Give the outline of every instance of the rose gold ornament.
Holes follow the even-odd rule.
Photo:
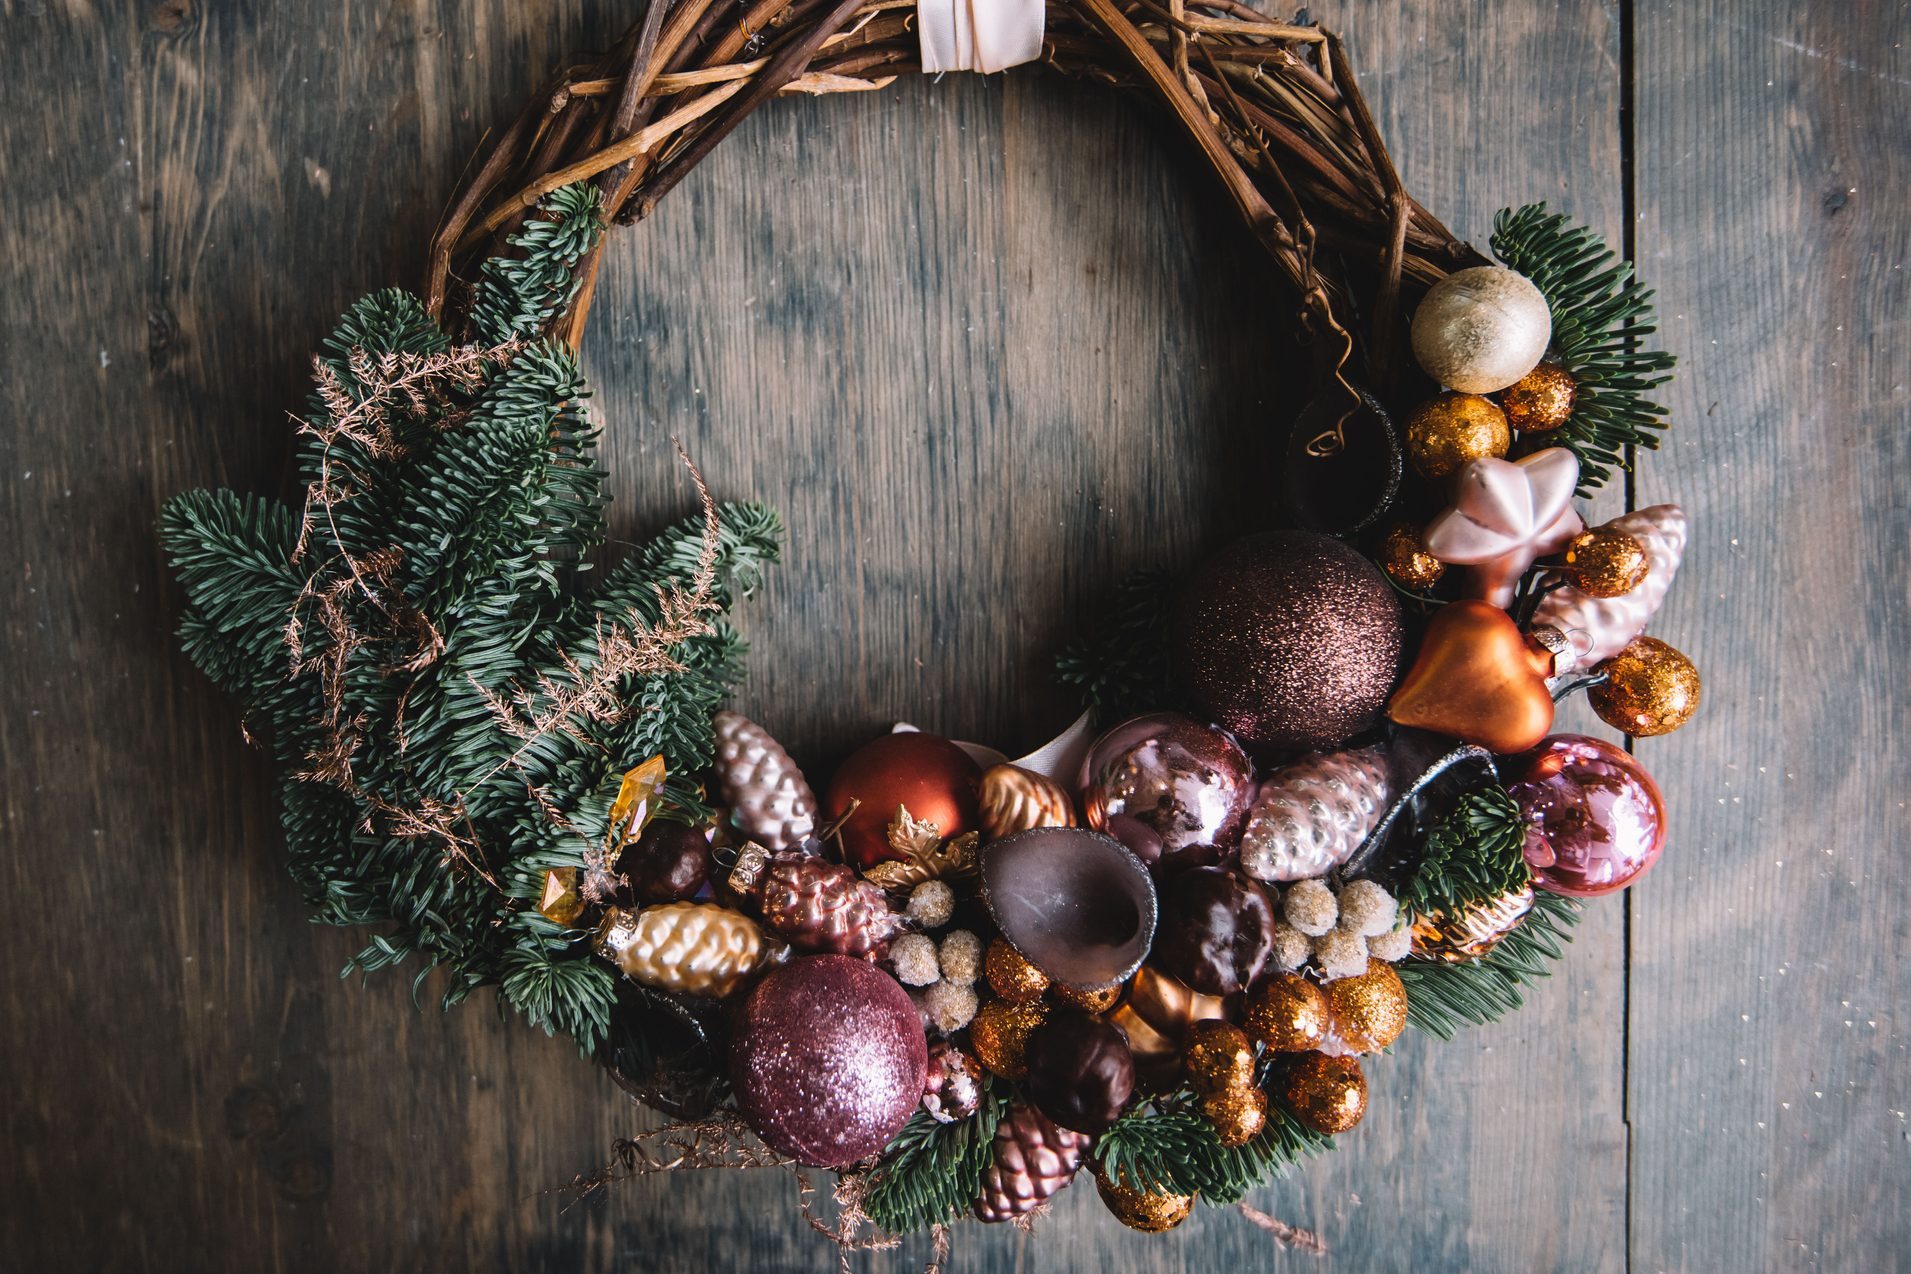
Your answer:
[[[1473,461],[1458,472],[1454,506],[1427,525],[1422,537],[1429,553],[1448,564],[1469,566],[1468,592],[1504,609],[1512,602],[1520,578],[1537,558],[1561,550],[1585,525],[1571,505],[1580,467],[1576,455],[1567,448],[1549,448],[1514,461],[1491,459]]]
[[[1579,897],[1600,896],[1628,886],[1656,862],[1665,844],[1665,807],[1657,785],[1634,757],[1609,742],[1586,736],[1566,734],[1549,737],[1510,772],[1518,779],[1507,786],[1528,826],[1525,855],[1538,886],[1549,891]]]
[[[1535,898],[1533,888],[1528,885],[1498,897],[1472,903],[1453,912],[1435,911],[1415,917],[1411,933],[1412,953],[1416,956],[1452,963],[1468,962],[1485,955],[1516,927],[1532,908]]]
[[[634,981],[663,990],[706,996],[725,996],[766,961],[771,951],[756,923],[740,913],[714,904],[684,902],[649,908],[636,912],[614,907],[607,913],[593,940],[594,949]]]
[[[1184,1055],[1184,1067],[1190,1082],[1197,1092],[1210,1093],[1252,1085],[1254,1077],[1254,1052],[1247,1035],[1239,1028],[1224,1020],[1212,1019],[1194,1023],[1190,1029]]]
[[[1263,778],[1256,793],[1240,843],[1239,858],[1243,872],[1259,880],[1284,882],[1318,877],[1350,858],[1384,815],[1390,798],[1384,748],[1373,747],[1303,757]]]
[[[1127,1227],[1145,1233],[1160,1233],[1174,1228],[1187,1219],[1194,1205],[1194,1196],[1143,1190],[1128,1185],[1125,1178],[1110,1177],[1098,1165],[1095,1171],[1098,1193],[1110,1212]]]
[[[1409,457],[1422,475],[1436,481],[1449,476],[1471,461],[1505,456],[1512,440],[1505,414],[1491,400],[1474,394],[1450,392],[1439,394],[1416,409],[1408,420],[1407,447]]]
[[[1575,379],[1567,369],[1555,363],[1542,362],[1524,377],[1500,393],[1499,403],[1511,427],[1522,433],[1546,432],[1563,426],[1571,416],[1576,402],[1577,387]]]
[[[1553,720],[1553,701],[1546,684],[1555,656],[1523,635],[1507,613],[1483,601],[1465,600],[1442,606],[1428,626],[1418,657],[1389,704],[1389,715],[1397,724],[1429,730],[1474,743],[1501,754],[1525,751],[1544,737]]]
[[[1351,1130],[1364,1117],[1368,1096],[1368,1084],[1358,1060],[1350,1056],[1330,1057],[1318,1052],[1301,1054],[1288,1071],[1281,1090],[1282,1101],[1300,1122],[1317,1132],[1328,1135],[1337,1135]]]
[[[1252,766],[1244,751],[1225,731],[1177,713],[1155,713],[1133,718],[1112,728],[1094,744],[1084,761],[1080,788],[1089,825],[1107,831],[1113,818],[1127,817],[1140,821],[1161,838],[1164,857],[1230,844],[1239,834],[1252,793]]]
[[[1701,677],[1692,661],[1677,649],[1655,638],[1640,636],[1598,669],[1606,675],[1607,681],[1588,689],[1588,698],[1595,712],[1609,725],[1637,738],[1664,735],[1684,725],[1697,711],[1701,695]]]
[[[1407,1021],[1408,997],[1403,983],[1393,966],[1383,961],[1369,959],[1366,972],[1325,983],[1322,989],[1333,1023],[1333,1037],[1344,1051],[1356,1053],[1376,1052],[1389,1047],[1404,1029]]]
[[[965,751],[948,740],[920,732],[906,731],[883,736],[861,747],[842,763],[830,782],[822,813],[827,818],[841,818],[855,804],[841,830],[845,855],[859,870],[883,861],[906,857],[890,845],[888,829],[900,806],[920,822],[933,823],[942,839],[954,839],[976,828],[979,821],[977,798],[981,770]]]
[[[1268,1105],[1266,1094],[1251,1083],[1205,1093],[1199,1101],[1199,1111],[1214,1127],[1217,1139],[1221,1145],[1232,1148],[1244,1146],[1266,1128]]]
[[[1411,592],[1424,593],[1432,589],[1444,575],[1445,564],[1427,552],[1419,530],[1409,523],[1402,522],[1394,525],[1383,538],[1380,559],[1381,567],[1395,584]]]
[[[1644,580],[1628,593],[1612,598],[1596,598],[1568,584],[1544,596],[1534,614],[1533,627],[1550,626],[1560,631],[1569,648],[1554,667],[1556,675],[1589,668],[1618,654],[1631,640],[1641,634],[1664,599],[1677,572],[1687,540],[1687,521],[1677,505],[1658,505],[1626,514],[1596,529],[1627,534],[1643,545],[1651,562]]]
[[[1039,999],[1050,986],[1050,978],[1025,958],[1006,940],[999,936],[989,942],[984,959],[984,977],[991,989],[1003,1000],[1013,1003],[1028,1003]]]
[[[1049,1008],[1041,999],[1019,1005],[1003,1000],[994,1000],[982,1005],[968,1027],[971,1053],[989,1070],[1005,1079],[1020,1080],[1028,1077],[1027,1050],[1029,1038],[1046,1019]]]
[[[1546,298],[1528,278],[1504,266],[1482,266],[1458,270],[1431,286],[1412,317],[1410,337],[1415,358],[1431,378],[1452,389],[1478,394],[1493,393],[1514,384],[1534,369],[1546,351],[1551,335],[1551,314]]]
[[[1331,1020],[1328,1003],[1320,987],[1297,974],[1287,973],[1270,978],[1250,994],[1245,1017],[1245,1030],[1271,1050],[1279,1052],[1303,1052],[1318,1049],[1325,1041]]]
[[[984,772],[980,781],[979,803],[981,827],[985,837],[992,840],[1032,828],[1075,825],[1073,802],[1068,792],[1053,779],[1011,764],[1000,764]]]
[[[746,837],[775,850],[801,844],[816,829],[817,801],[806,779],[792,758],[763,727],[739,713],[727,710],[716,713],[712,719],[715,748],[713,767],[733,824]]]
[[[1602,599],[1617,597],[1630,592],[1648,577],[1651,559],[1642,543],[1635,537],[1606,527],[1581,532],[1568,544],[1562,556],[1564,573],[1571,585],[1590,597]]]

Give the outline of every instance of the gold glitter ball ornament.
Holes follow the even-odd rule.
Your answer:
[[[1357,1125],[1364,1115],[1368,1098],[1368,1084],[1358,1061],[1355,1057],[1330,1057],[1317,1052],[1302,1054],[1286,1075],[1281,1095],[1284,1103],[1299,1121],[1314,1131],[1328,1135],[1345,1133]]]
[[[1084,990],[1060,984],[1052,985],[1048,994],[1056,1003],[1098,1016],[1111,1010],[1120,999],[1124,988],[1122,983],[1095,990]]]
[[[1019,953],[1004,939],[998,936],[989,943],[984,960],[984,976],[991,989],[1003,1000],[1015,1003],[1026,1003],[1038,1000],[1050,986],[1050,978]]]
[[[1316,1049],[1325,1041],[1331,1018],[1328,1002],[1320,987],[1296,973],[1285,973],[1267,980],[1250,995],[1245,1020],[1247,1032],[1272,1050],[1282,1052],[1303,1052]]]
[[[970,1052],[991,1072],[1006,1079],[1021,1080],[1028,1075],[1026,1055],[1029,1037],[1047,1019],[1047,1005],[1038,999],[1027,1004],[995,999],[982,1005],[969,1025]]]
[[[1190,1029],[1184,1056],[1185,1069],[1192,1086],[1201,1093],[1219,1093],[1252,1085],[1254,1076],[1254,1052],[1248,1036],[1239,1028],[1223,1020],[1214,1019],[1196,1022]]]
[[[1434,587],[1446,572],[1445,564],[1427,552],[1418,529],[1408,523],[1402,522],[1394,525],[1386,534],[1382,542],[1380,561],[1383,570],[1394,583],[1409,591],[1423,593]]]
[[[1407,1021],[1408,999],[1403,982],[1390,963],[1370,959],[1364,973],[1328,982],[1322,989],[1338,1039],[1350,1052],[1365,1053],[1385,1049],[1402,1033]]]
[[[1129,1228],[1146,1233],[1159,1233],[1172,1229],[1185,1221],[1192,1211],[1194,1196],[1142,1190],[1128,1185],[1124,1178],[1112,1178],[1098,1167],[1095,1171],[1098,1193],[1110,1212]]]
[[[1266,1128],[1268,1109],[1267,1096],[1259,1087],[1249,1084],[1203,1095],[1199,1104],[1200,1112],[1214,1127],[1217,1139],[1224,1147],[1235,1148],[1244,1146]]]
[[[1500,393],[1499,402],[1511,428],[1521,433],[1546,432],[1563,426],[1571,416],[1575,405],[1577,389],[1576,382],[1571,373],[1558,364],[1542,362],[1523,378]]]
[[[1535,895],[1530,884],[1497,897],[1472,903],[1451,913],[1439,910],[1415,917],[1411,932],[1412,954],[1451,963],[1471,961],[1484,955],[1517,926],[1533,906]]]
[[[1669,733],[1686,723],[1698,709],[1702,691],[1700,674],[1690,659],[1671,645],[1652,637],[1638,637],[1599,668],[1609,680],[1588,690],[1588,699],[1595,712],[1609,725],[1635,737],[1650,737]]]
[[[1619,597],[1630,593],[1646,579],[1650,571],[1651,557],[1641,541],[1625,532],[1606,527],[1583,532],[1568,544],[1563,555],[1565,573],[1571,585],[1589,597],[1603,599]]]
[[[1428,479],[1444,479],[1474,460],[1504,457],[1510,446],[1511,434],[1505,413],[1489,399],[1470,393],[1443,392],[1414,410],[1407,423],[1407,451],[1416,468]]]

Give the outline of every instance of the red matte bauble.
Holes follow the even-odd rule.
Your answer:
[[[1628,753],[1605,741],[1586,736],[1565,734],[1549,737],[1525,758],[1508,790],[1518,803],[1527,824],[1526,856],[1537,886],[1556,893],[1589,898],[1626,888],[1658,860],[1665,841],[1665,808],[1659,788],[1643,767]]]
[[[1398,724],[1455,737],[1500,754],[1519,753],[1536,745],[1551,727],[1555,708],[1546,684],[1554,656],[1524,634],[1505,610],[1481,600],[1459,600],[1441,607],[1429,624],[1416,659],[1387,707],[1390,718]]]
[[[962,835],[979,827],[980,767],[965,751],[945,738],[918,732],[899,732],[877,738],[851,754],[837,770],[828,787],[823,808],[824,821],[839,818],[854,800],[861,803],[841,829],[845,855],[856,868],[865,869],[880,862],[905,857],[889,845],[887,830],[900,805],[916,820],[934,823],[945,839]]]
[[[1242,539],[1197,570],[1183,593],[1169,633],[1173,672],[1203,714],[1249,744],[1274,750],[1329,749],[1376,724],[1397,677],[1403,635],[1401,606],[1390,583],[1366,557],[1330,536],[1302,531],[1280,531]]]
[[[839,1169],[885,1147],[908,1119],[924,1093],[928,1049],[921,1020],[909,996],[895,980],[867,961],[834,954],[798,959],[766,976],[746,997],[738,1013],[729,1064],[739,1112],[769,1147],[807,1165]]]

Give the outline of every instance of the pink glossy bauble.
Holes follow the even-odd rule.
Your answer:
[[[1560,894],[1589,898],[1629,886],[1659,858],[1665,840],[1665,809],[1660,789],[1634,757],[1610,743],[1587,736],[1564,734],[1548,737],[1522,758],[1523,765],[1509,789],[1527,822],[1526,857],[1539,887]]]
[[[921,1020],[908,995],[895,980],[867,961],[834,955],[801,958],[767,975],[746,997],[738,1013],[731,1055],[731,1076],[741,1114],[768,1146],[809,1166],[845,1167],[883,1148],[905,1123],[923,1096],[928,1050]]]
[[[1251,763],[1240,745],[1223,730],[1176,713],[1155,713],[1134,718],[1109,730],[1090,748],[1081,773],[1081,795],[1089,823],[1098,830],[1137,834],[1129,819],[1161,838],[1160,858],[1171,859],[1189,853],[1205,862],[1215,862],[1238,842],[1255,791]]]

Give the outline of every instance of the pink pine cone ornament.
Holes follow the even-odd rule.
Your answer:
[[[984,1222],[1002,1222],[1029,1213],[1071,1182],[1092,1140],[1086,1135],[1059,1127],[1032,1106],[1017,1103],[1002,1120],[995,1133],[992,1160],[983,1177],[980,1194],[974,1206],[975,1215]]]
[[[734,711],[718,711],[712,719],[715,736],[715,772],[734,825],[747,837],[773,848],[789,847],[805,841],[816,829],[818,805],[815,795],[793,759],[762,726]]]
[[[880,952],[904,927],[906,922],[890,908],[885,894],[878,886],[857,876],[853,869],[802,852],[790,851],[772,855],[761,885],[760,908],[765,927],[797,948],[854,956]]]
[[[1569,584],[1547,595],[1539,604],[1532,626],[1553,626],[1565,636],[1567,649],[1557,658],[1555,675],[1592,667],[1612,657],[1642,633],[1662,603],[1679,568],[1687,540],[1687,519],[1680,506],[1665,503],[1622,515],[1599,529],[1622,532],[1637,539],[1645,548],[1651,563],[1646,578],[1628,593],[1612,598],[1594,598]]]
[[[1469,594],[1505,609],[1513,600],[1519,579],[1537,558],[1560,550],[1585,527],[1571,503],[1579,475],[1579,462],[1573,451],[1556,446],[1513,461],[1486,458],[1469,463],[1456,475],[1454,506],[1428,524],[1422,535],[1426,551],[1445,564],[1469,566]]]
[[[1366,838],[1385,811],[1389,796],[1383,748],[1370,747],[1308,756],[1275,772],[1262,782],[1252,804],[1240,847],[1241,868],[1249,875],[1264,881],[1292,881],[1318,877],[1347,860]]]

